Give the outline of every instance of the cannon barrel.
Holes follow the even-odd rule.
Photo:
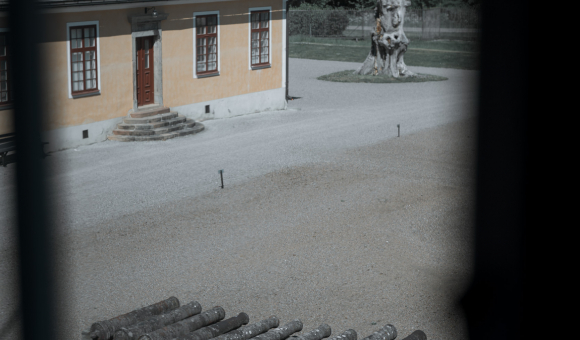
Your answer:
[[[242,329],[237,329],[226,333],[214,338],[214,339],[211,340],[245,340],[244,333]]]
[[[269,318],[253,324],[229,332],[219,336],[213,340],[246,340],[254,337],[267,331],[272,328],[279,326],[279,319],[275,316],[270,316]]]
[[[250,339],[254,340],[283,340],[287,338],[294,333],[302,330],[303,326],[302,322],[298,318],[281,327],[269,330],[268,332],[262,334]]]
[[[142,340],[170,340],[197,330],[203,327],[217,322],[225,318],[225,312],[223,308],[219,306],[217,306],[209,310],[175,323],[156,330],[152,332],[142,335],[137,339]]]
[[[242,312],[235,316],[207,326],[196,331],[195,332],[178,337],[178,340],[208,340],[218,336],[224,334],[245,324],[249,323],[249,316],[245,313]]]
[[[202,308],[198,301],[193,301],[167,313],[156,316],[128,327],[123,327],[115,332],[115,340],[136,340],[142,335],[154,331],[163,327],[185,319],[200,313]]]
[[[295,340],[321,340],[321,339],[329,337],[331,334],[331,329],[329,325],[327,324],[321,324],[319,327],[311,331],[300,336],[297,336]]]
[[[170,298],[116,317],[111,319],[97,322],[92,324],[90,330],[90,337],[94,339],[103,340],[112,339],[116,331],[122,327],[130,326],[147,319],[153,316],[162,314],[175,309],[179,307],[179,300],[175,297],[170,297]]]
[[[340,335],[333,337],[330,339],[328,340],[357,340],[357,334],[355,330],[351,329],[349,329],[340,334]]]
[[[397,334],[396,328],[392,325],[388,324],[383,327],[377,331],[363,339],[364,340],[393,340],[396,338]]]
[[[416,330],[408,336],[401,340],[427,340],[427,336],[426,335],[423,331],[419,330]]]

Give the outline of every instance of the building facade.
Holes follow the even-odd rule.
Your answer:
[[[61,6],[43,8],[47,28],[40,49],[45,115],[45,138],[49,143],[47,150],[58,150],[106,140],[116,126],[129,114],[153,107],[167,107],[183,116],[197,121],[286,108],[286,0],[197,1],[188,0],[109,3],[105,0],[97,5],[84,6],[61,0]],[[6,11],[0,19],[0,134],[12,132],[12,103],[10,59],[10,32]]]

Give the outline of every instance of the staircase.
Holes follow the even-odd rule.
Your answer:
[[[203,124],[179,115],[177,112],[171,112],[169,107],[164,107],[156,106],[156,107],[140,110],[130,114],[123,122],[117,125],[117,129],[113,130],[113,135],[108,136],[108,140],[125,141],[153,141],[166,140],[172,138],[196,133],[202,131],[204,128]]]

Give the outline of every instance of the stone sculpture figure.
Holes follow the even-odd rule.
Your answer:
[[[355,73],[363,75],[383,75],[395,77],[401,77],[414,76],[415,74],[408,70],[404,62],[404,53],[406,52],[409,41],[403,30],[406,7],[411,5],[411,0],[378,0],[375,12],[376,25],[371,31],[371,38],[372,44],[370,52],[363,64]]]

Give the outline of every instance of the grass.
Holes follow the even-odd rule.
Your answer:
[[[411,41],[409,48],[405,54],[405,61],[408,66],[416,66],[450,68],[473,70],[479,69],[479,61],[478,44],[474,41],[452,40],[436,40],[428,41],[416,39]],[[344,39],[318,38],[303,36],[290,36],[290,57],[298,58],[354,62],[363,62],[370,51],[370,40],[357,41]]]
[[[438,81],[447,80],[448,78],[439,76],[423,74],[418,74],[418,76],[414,77],[397,78],[384,76],[360,75],[353,74],[354,70],[348,70],[346,71],[342,71],[318,77],[317,79],[321,80],[337,82],[371,83],[398,83],[415,82]]]

